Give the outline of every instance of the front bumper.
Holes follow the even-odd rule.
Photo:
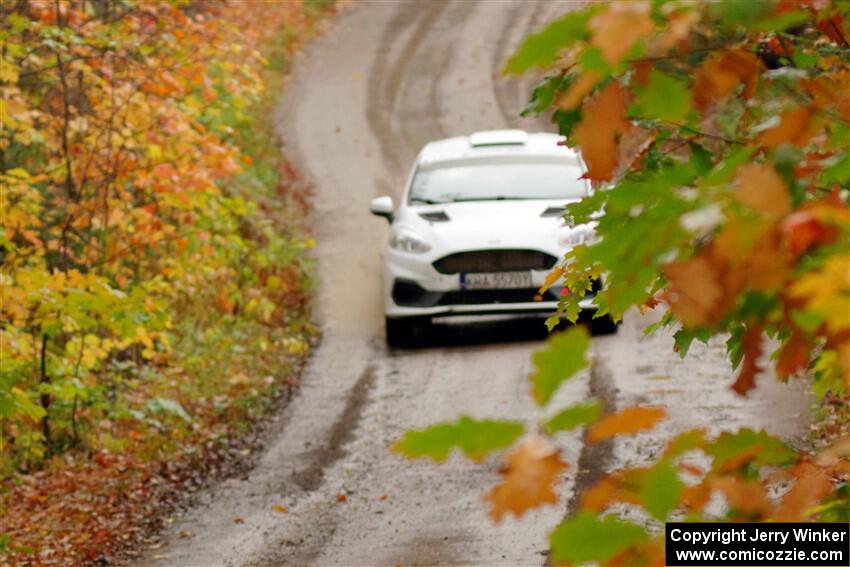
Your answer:
[[[554,286],[541,295],[537,292],[551,270],[530,270],[533,288],[524,289],[465,290],[461,287],[459,274],[444,274],[437,271],[431,263],[436,259],[425,255],[419,256],[403,253],[387,248],[384,259],[384,300],[386,316],[392,318],[423,316],[434,317],[460,315],[526,313],[555,313],[562,290],[561,286]],[[591,294],[580,300],[580,307],[586,311],[596,310]]]

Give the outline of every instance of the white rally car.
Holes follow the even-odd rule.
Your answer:
[[[569,248],[594,236],[592,226],[567,226],[562,217],[565,204],[581,199],[591,188],[582,178],[583,168],[579,155],[557,144],[561,137],[548,133],[529,133],[519,130],[496,130],[431,142],[418,154],[397,209],[388,195],[372,200],[370,212],[388,219],[392,230],[383,255],[383,278],[387,341],[392,347],[410,343],[430,318],[443,316],[534,312],[553,313],[563,289],[555,285],[542,295],[538,291],[548,274]],[[582,309],[593,311],[592,292],[581,301]]]

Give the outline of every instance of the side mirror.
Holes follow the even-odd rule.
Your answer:
[[[394,219],[394,206],[392,198],[388,196],[382,196],[376,198],[371,201],[369,209],[372,214],[386,218],[391,224]]]

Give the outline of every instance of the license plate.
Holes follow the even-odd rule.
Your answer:
[[[519,272],[468,273],[460,273],[460,283],[462,289],[516,289],[529,288],[533,287],[531,273],[526,271]]]

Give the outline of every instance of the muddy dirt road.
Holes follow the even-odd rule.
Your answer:
[[[760,424],[793,440],[792,415],[807,411],[799,391],[780,385],[758,390],[751,400],[736,399],[724,386],[731,380],[720,343],[695,347],[685,362],[672,352],[669,336],[642,337],[646,318],[628,317],[619,334],[594,339],[595,370],[568,383],[553,406],[600,395],[611,408],[640,403],[669,405],[671,417],[659,431],[621,443],[584,449],[579,433],[559,438],[571,466],[560,504],[496,526],[489,524],[479,496],[497,480],[497,459],[476,466],[456,457],[440,467],[425,462],[405,463],[387,449],[405,429],[466,415],[535,419],[541,416],[526,393],[531,354],[545,337],[540,320],[441,326],[435,343],[422,349],[390,352],[384,347],[379,289],[379,248],[387,233],[386,223],[368,214],[369,199],[384,194],[398,195],[406,170],[420,146],[431,139],[507,126],[549,130],[544,122],[517,119],[532,84],[498,78],[498,70],[521,37],[547,19],[571,8],[568,3],[457,0],[449,2],[364,2],[343,12],[327,35],[316,42],[302,55],[276,119],[286,142],[286,153],[315,184],[315,222],[321,282],[318,306],[325,339],[306,370],[301,393],[278,418],[270,447],[248,479],[228,481],[205,496],[201,505],[171,525],[160,548],[150,552],[143,565],[200,566],[246,566],[538,565],[545,564],[546,534],[567,511],[576,484],[585,486],[603,471],[649,457],[673,432],[699,424],[714,430],[732,428],[755,415]],[[272,510],[276,504],[288,506],[286,515]]]

